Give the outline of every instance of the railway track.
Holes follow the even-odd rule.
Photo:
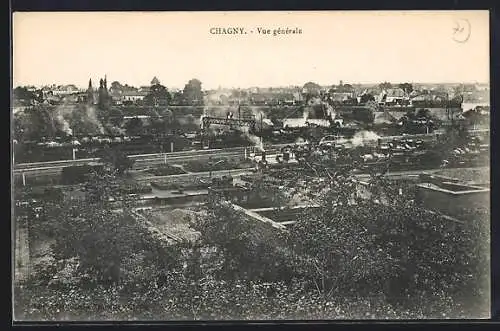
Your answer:
[[[164,163],[172,163],[207,158],[211,156],[216,157],[244,156],[245,152],[250,153],[255,147],[236,147],[220,149],[209,149],[185,151],[166,153],[142,154],[128,156],[135,161],[134,165],[134,169],[139,169]],[[58,174],[64,167],[84,165],[99,162],[100,158],[86,158],[84,159],[53,161],[15,164],[14,169],[14,174],[17,175],[21,174],[40,175],[44,174],[48,175],[53,174]],[[421,134],[417,135],[394,136],[381,137],[381,141],[385,142],[397,139],[423,139],[421,140],[435,139],[438,134]],[[287,143],[283,144],[272,144],[263,146],[268,154],[273,154],[284,147],[294,145],[293,143]],[[471,133],[488,132],[490,130],[472,130]],[[371,145],[378,144],[375,140]]]
[[[234,147],[236,148],[219,149],[192,151],[168,153],[133,155],[128,157],[135,161],[133,168],[135,170],[152,166],[169,163],[184,162],[192,160],[208,159],[210,157],[232,157],[245,156],[245,149],[248,154],[253,150],[253,147]],[[79,166],[96,163],[99,163],[100,158],[87,158],[89,159],[70,160],[30,163],[20,164],[16,165],[13,172],[15,175],[24,174],[36,175],[37,174],[58,174],[63,168],[73,166]],[[266,151],[275,152],[280,148],[287,145],[282,145],[266,147]]]

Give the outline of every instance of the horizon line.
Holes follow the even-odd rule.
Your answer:
[[[413,81],[409,80],[396,82],[385,80],[375,82],[371,81],[359,82],[351,82],[342,80],[343,85],[349,84],[350,85],[377,85],[388,82],[393,85],[408,83],[414,85],[440,85],[463,84],[490,85],[490,82],[478,81],[443,81],[439,82],[425,81]],[[319,83],[313,80],[308,80],[300,85],[295,84],[269,85],[232,86],[224,85],[220,85],[216,87],[204,88],[202,90],[233,89],[269,88],[279,88],[302,87],[307,83],[310,82],[317,84],[321,87],[330,86],[338,86],[340,82],[336,83],[328,83],[330,84]],[[56,83],[49,83],[39,84],[27,83],[17,84],[15,87],[12,83],[13,88],[33,86],[35,87],[58,86],[62,86],[73,85],[78,88],[84,89],[88,88],[88,86],[76,84],[71,82],[65,83],[58,82]],[[131,87],[141,87],[152,86],[149,84],[132,85],[128,83],[123,83],[118,80],[112,80],[110,84],[116,81],[122,85],[127,85]],[[173,89],[181,89],[184,87],[171,85],[162,84],[160,79],[160,85]],[[203,87],[203,81],[197,78],[193,78],[201,81]],[[187,82],[183,84],[184,86]]]

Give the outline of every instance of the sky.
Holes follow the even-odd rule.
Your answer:
[[[338,84],[340,80],[348,83],[411,82],[415,83],[470,82],[489,83],[489,11],[342,12],[323,12],[79,12],[18,12],[13,14],[13,85],[73,84],[86,88],[90,77],[95,82],[107,75],[108,84],[113,81],[139,86],[149,85],[155,75],[164,86],[181,88],[192,78],[200,79],[205,90],[220,87],[282,86],[299,85],[311,81],[324,85]],[[210,35],[210,28],[244,27],[246,35]],[[272,30],[279,28],[302,29],[302,34],[263,35],[258,32],[258,27]],[[457,26],[463,27],[462,32],[454,32]]]

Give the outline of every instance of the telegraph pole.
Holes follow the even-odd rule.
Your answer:
[[[15,165],[15,149],[17,144],[17,140],[15,139],[13,141],[12,150],[13,164],[13,168]]]

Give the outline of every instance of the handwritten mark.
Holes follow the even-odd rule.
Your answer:
[[[470,37],[471,33],[471,27],[470,22],[466,19],[458,19],[456,20],[455,21],[455,26],[453,29],[453,40],[460,43],[464,43],[468,41]]]

